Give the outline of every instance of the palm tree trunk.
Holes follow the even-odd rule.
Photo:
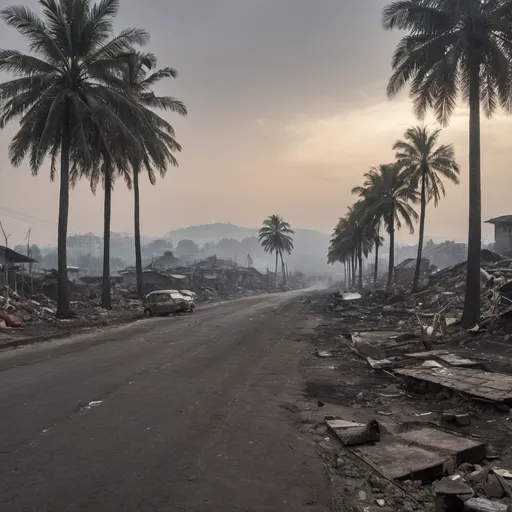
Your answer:
[[[412,293],[417,292],[422,260],[422,254],[424,238],[425,217],[426,213],[426,177],[425,172],[422,172],[421,195],[421,204],[419,228],[419,235],[417,257],[416,265],[413,283],[412,288]]]
[[[73,315],[70,305],[69,285],[67,267],[67,239],[69,204],[69,157],[71,141],[71,131],[69,118],[67,118],[62,128],[61,153],[60,185],[59,200],[58,235],[58,274],[57,297],[57,305],[56,316],[60,318],[71,318]],[[69,106],[67,110],[69,114]]]
[[[359,275],[359,281],[358,286],[360,291],[361,290],[363,289],[363,279],[362,272],[363,274],[362,254],[362,248],[363,247],[359,246],[358,251],[358,255]]]
[[[344,289],[348,288],[347,287],[347,264],[345,259],[344,264]]]
[[[136,278],[137,286],[137,294],[140,299],[143,299],[144,295],[144,285],[142,265],[141,245],[140,224],[140,203],[139,180],[139,170],[137,166],[133,166],[133,176],[134,198],[134,223],[135,245]]]
[[[275,287],[277,291],[278,285],[278,263],[279,251],[276,250],[276,255],[275,272]]]
[[[394,214],[393,212],[389,225],[389,234],[390,238],[389,241],[390,243],[389,256],[388,277],[386,291],[390,291],[392,285],[394,266],[394,239],[395,235],[394,222]]]
[[[103,238],[104,242],[103,257],[102,299],[102,307],[108,310],[112,309],[111,289],[110,268],[110,243],[111,209],[112,181],[111,168],[107,158],[104,165],[105,169],[104,181],[105,183],[104,198],[104,229]]]
[[[381,242],[377,239],[376,238],[375,245],[375,251],[374,278],[374,288],[376,288],[376,285],[378,277],[378,262],[379,246],[379,242]]]
[[[351,287],[354,288],[355,288],[356,284],[356,272],[357,264],[355,255],[355,251],[351,253],[352,263],[352,280]]]
[[[469,175],[469,218],[468,251],[466,288],[462,323],[465,328],[471,328],[478,322],[480,315],[480,280],[481,236],[481,169],[480,146],[480,81],[479,73],[480,67],[478,59],[474,57],[470,58],[469,97],[470,121],[469,133],[469,160],[470,164]]]
[[[285,268],[285,264],[284,262],[283,255],[281,252],[280,256],[282,265],[283,283],[285,286],[287,283]]]

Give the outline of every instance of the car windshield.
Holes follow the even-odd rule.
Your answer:
[[[185,297],[179,293],[171,293],[171,297],[174,299],[182,299]]]

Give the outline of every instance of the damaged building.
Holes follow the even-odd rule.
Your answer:
[[[508,255],[512,254],[512,215],[504,215],[487,220],[486,223],[493,225],[495,234],[494,250],[501,254]]]
[[[17,289],[19,280],[17,277],[18,273],[22,279],[24,273],[24,269],[22,265],[36,263],[36,260],[24,255],[4,246],[0,246],[0,283],[13,289]]]
[[[413,282],[415,272],[416,264],[416,258],[408,258],[395,267],[394,272],[394,279],[396,284],[401,285],[407,285]],[[424,257],[421,261],[420,274],[420,279],[424,278],[429,275],[430,269],[430,261]]]

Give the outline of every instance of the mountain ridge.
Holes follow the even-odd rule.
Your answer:
[[[181,240],[188,239],[202,245],[209,242],[217,242],[223,238],[234,239],[239,241],[249,237],[257,236],[259,228],[253,228],[240,226],[230,223],[214,223],[186,227],[169,231],[163,235],[165,239],[169,239],[176,243]],[[324,241],[328,242],[331,236],[318,230],[303,228],[295,228],[295,239],[300,239],[309,237],[316,238],[317,242]]]

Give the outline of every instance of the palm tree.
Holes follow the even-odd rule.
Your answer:
[[[86,162],[75,159],[72,174],[73,182],[77,179],[78,174],[85,176],[90,180],[91,191],[95,194],[99,182],[103,181],[104,197],[103,263],[102,296],[102,307],[108,310],[112,309],[110,265],[111,204],[112,198],[112,191],[114,187],[116,175],[121,175],[130,189],[132,184],[131,173],[126,171],[129,167],[127,148],[134,146],[131,133],[127,137],[124,133],[114,131],[114,127],[105,136],[93,125],[88,131],[90,138],[91,167]]]
[[[351,285],[355,287],[356,277],[356,269],[358,272],[358,286],[361,290],[363,286],[362,278],[363,264],[363,256],[367,257],[373,246],[375,233],[373,226],[368,220],[367,212],[362,202],[359,202],[348,209],[347,215],[341,218],[335,228],[331,239],[328,254],[328,263],[333,264],[337,262],[341,262],[345,264],[349,261],[352,265],[351,278]]]
[[[378,278],[378,264],[379,248],[383,246],[384,239],[379,233],[379,225],[376,225],[373,232],[373,246],[375,250],[374,261],[374,286],[376,287],[377,282]]]
[[[295,233],[291,228],[289,223],[283,220],[281,216],[274,214],[265,219],[262,226],[259,231],[259,241],[265,252],[275,253],[276,255],[275,271],[276,275],[276,280],[275,284],[277,289],[278,271],[278,264],[279,258],[280,256],[283,263],[283,252],[291,253],[294,247],[292,235]]]
[[[60,183],[58,237],[58,286],[57,317],[73,317],[69,301],[66,247],[69,203],[70,165],[74,155],[78,158],[88,158],[89,152],[86,120],[91,120],[103,134],[105,125],[112,125],[116,120],[115,111],[132,109],[132,104],[123,94],[119,94],[115,79],[115,71],[122,61],[122,57],[136,45],[143,45],[150,39],[146,31],[128,28],[113,38],[113,21],[119,9],[119,0],[102,0],[95,5],[92,0],[38,0],[44,12],[42,19],[25,7],[10,7],[1,11],[0,15],[8,26],[15,28],[28,41],[30,53],[26,54],[16,50],[0,50],[0,71],[14,73],[14,78],[0,85],[0,129],[14,119],[19,119],[19,130],[11,142],[9,150],[11,163],[17,167],[27,156],[33,175],[37,175],[46,156],[51,157],[51,179],[56,178],[57,160],[60,156]],[[118,131],[125,130],[121,123],[115,123]]]
[[[141,299],[144,294],[140,230],[140,202],[139,175],[143,167],[146,171],[150,182],[153,186],[156,182],[155,169],[160,173],[161,178],[165,176],[168,165],[178,167],[178,162],[172,153],[181,151],[181,146],[175,141],[175,133],[171,125],[156,114],[153,109],[175,112],[183,116],[187,116],[187,109],[183,103],[171,97],[166,96],[162,97],[156,96],[152,90],[153,86],[162,80],[170,78],[176,78],[177,72],[172,68],[156,69],[157,62],[154,55],[147,53],[137,53],[130,56],[123,68],[123,82],[134,103],[143,110],[147,120],[146,124],[137,123],[130,125],[130,129],[137,134],[143,145],[143,152],[136,151],[130,156],[133,178],[134,204],[134,223],[137,287],[137,293]]]
[[[364,175],[365,179],[363,186],[355,187],[352,192],[358,195],[363,201],[370,217],[383,223],[389,236],[390,245],[387,289],[390,289],[392,283],[394,264],[394,254],[395,232],[401,228],[403,222],[409,229],[412,235],[414,231],[413,221],[418,220],[418,215],[409,203],[416,204],[419,200],[419,196],[416,190],[412,187],[407,174],[398,163],[376,166]]]
[[[333,231],[330,241],[327,258],[328,264],[334,264],[339,262],[344,264],[345,272],[345,286],[351,282],[350,268],[349,261],[352,251],[351,236],[348,236],[350,226],[346,217],[339,218],[339,220]],[[348,282],[347,279],[347,269],[348,271]]]
[[[460,92],[469,105],[469,130],[470,136],[469,159],[469,221],[467,275],[463,320],[463,325],[469,327],[476,325],[480,314],[481,194],[480,119],[480,105],[487,117],[491,117],[499,105],[509,111],[512,107],[512,22],[512,0],[403,0],[390,3],[383,11],[383,24],[386,29],[404,30],[408,32],[397,45],[392,62],[393,72],[388,87],[388,96],[393,97],[409,82],[416,114],[421,118],[428,109],[432,109],[440,123],[446,126],[456,106],[456,99]]]
[[[424,235],[426,207],[428,202],[433,201],[436,208],[441,197],[446,195],[442,179],[444,178],[459,185],[459,167],[455,159],[453,147],[449,145],[436,145],[441,131],[438,129],[431,132],[425,127],[417,127],[409,128],[405,133],[404,140],[398,140],[393,147],[396,152],[396,158],[404,167],[404,171],[408,173],[411,180],[420,190],[420,211],[419,236],[416,266],[412,289],[413,293],[417,291],[421,265]]]
[[[356,264],[358,271],[358,288],[363,289],[363,256],[367,257],[372,248],[374,237],[374,230],[366,206],[363,201],[359,201],[349,208],[348,221],[351,226],[352,239],[352,245]]]

